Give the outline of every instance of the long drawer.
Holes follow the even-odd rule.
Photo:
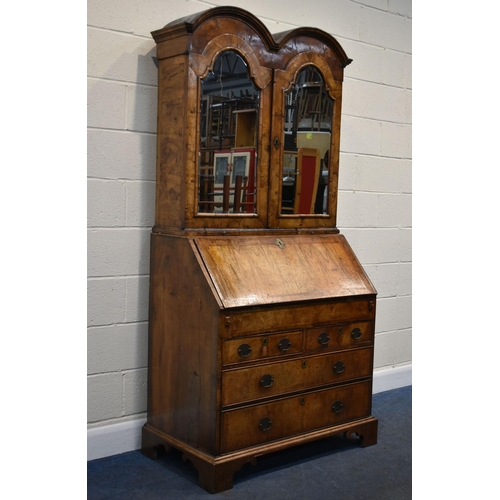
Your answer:
[[[223,371],[222,378],[222,405],[225,406],[308,389],[320,386],[371,376],[372,370],[372,347],[347,350],[303,358]]]
[[[222,412],[221,425],[221,451],[224,453],[303,433],[309,431],[342,423],[369,415],[371,407],[371,380],[369,380],[328,389],[311,392],[270,402]]]

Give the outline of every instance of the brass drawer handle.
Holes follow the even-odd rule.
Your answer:
[[[335,413],[340,413],[342,410],[344,406],[342,402],[337,400],[332,405],[332,411]]]
[[[271,427],[272,426],[272,422],[270,418],[266,417],[260,420],[259,425],[260,430],[264,431],[268,431]]]
[[[260,385],[265,388],[268,388],[272,386],[274,382],[274,377],[273,379],[272,375],[267,374],[263,376],[262,377],[260,381]]]
[[[280,340],[278,344],[278,348],[282,351],[285,352],[290,349],[291,345],[291,343],[289,339],[288,338],[284,338]]]
[[[351,331],[351,335],[354,340],[358,340],[362,336],[362,332],[359,327],[358,329],[357,327]]]
[[[318,337],[318,343],[321,345],[328,345],[330,338],[327,332],[325,331],[323,332],[321,332]]]
[[[250,345],[246,343],[240,345],[237,352],[238,352],[239,356],[244,358],[245,357],[249,356],[252,351],[252,349]]]
[[[345,366],[343,362],[339,361],[335,363],[333,368],[335,373],[339,374],[345,371]]]

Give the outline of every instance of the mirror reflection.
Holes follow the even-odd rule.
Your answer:
[[[250,79],[247,65],[243,58],[235,51],[224,51],[217,57],[211,72],[202,80],[200,130],[198,211],[202,213],[216,213],[231,214],[256,212],[256,188],[259,91]]]
[[[284,156],[283,160],[282,201],[281,214],[328,214],[327,192],[333,111],[333,101],[326,92],[322,75],[314,66],[307,66],[299,72],[296,82],[285,95]]]

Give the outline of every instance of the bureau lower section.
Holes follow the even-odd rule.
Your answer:
[[[198,470],[200,485],[212,493],[231,488],[234,472],[261,455],[337,434],[358,435],[361,446],[375,445],[377,438],[377,420],[371,416],[372,384],[376,294],[343,238],[335,236],[280,235],[278,247],[276,235],[190,238],[152,234],[151,254],[147,424],[143,428],[142,451],[153,458],[161,447],[180,449]],[[285,295],[301,283],[306,290],[294,300]],[[294,265],[281,265],[289,256]],[[325,271],[321,280],[316,265]]]
[[[209,321],[199,323],[197,328],[183,329],[181,323],[167,331],[158,328],[156,334],[151,336],[153,358],[150,364],[148,421],[143,430],[143,453],[154,457],[159,445],[180,449],[198,470],[200,485],[212,493],[232,488],[233,474],[245,463],[254,463],[258,456],[306,442],[338,434],[359,435],[361,447],[375,444],[377,439],[377,420],[371,416],[375,307],[374,296],[361,299],[339,300],[306,305],[265,307],[230,312],[221,311]]]

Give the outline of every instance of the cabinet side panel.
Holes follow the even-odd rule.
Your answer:
[[[218,435],[217,395],[218,391],[218,328],[219,310],[209,286],[187,239],[152,234],[152,241],[150,303],[148,421],[151,425],[175,438],[211,454],[215,454]]]
[[[159,60],[158,87],[158,109],[156,203],[155,223],[159,226],[176,227],[184,227],[185,168],[186,158],[186,131],[184,118],[186,113],[186,102],[187,56],[183,55]]]

